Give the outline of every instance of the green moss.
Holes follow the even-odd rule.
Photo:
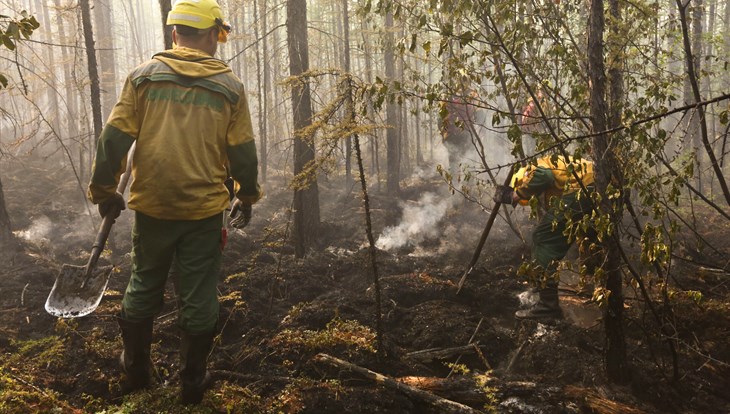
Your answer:
[[[304,352],[320,352],[339,347],[345,347],[349,352],[362,351],[375,353],[375,334],[370,329],[356,321],[346,320],[336,318],[329,322],[325,330],[319,331],[286,329],[279,333],[272,341],[272,345],[280,349]]]
[[[58,336],[53,335],[39,339],[19,341],[15,340],[11,341],[12,346],[16,347],[17,351],[8,357],[7,365],[27,367],[29,365],[34,368],[47,369],[50,367],[61,367],[65,364],[66,350],[66,339]]]

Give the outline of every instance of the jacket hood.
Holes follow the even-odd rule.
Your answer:
[[[153,58],[164,63],[179,75],[196,78],[202,78],[232,71],[225,62],[215,58],[200,50],[178,46],[178,47],[154,55]]]

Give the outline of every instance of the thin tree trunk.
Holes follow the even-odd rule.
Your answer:
[[[95,0],[94,16],[97,29],[99,48],[99,60],[101,71],[101,93],[103,94],[102,107],[102,121],[106,120],[117,100],[116,86],[117,86],[115,57],[111,18],[112,12],[111,8],[113,3],[109,1],[103,1]]]
[[[623,309],[622,274],[620,268],[620,253],[617,239],[608,237],[603,245],[606,256],[604,264],[604,269],[607,275],[606,288],[609,292],[608,305],[604,313],[604,321],[606,333],[605,366],[609,379],[617,383],[625,383],[628,379],[628,365],[623,327]],[[591,0],[588,41],[588,60],[590,84],[590,111],[593,132],[605,131],[608,125],[606,117],[609,113],[606,101],[606,82],[604,59],[604,45],[603,40],[605,21],[603,0]],[[601,214],[616,217],[612,200],[606,196],[613,170],[617,168],[612,151],[608,146],[609,138],[608,134],[599,134],[593,140],[593,148],[595,167],[595,179],[596,191],[603,196],[598,207]]]
[[[687,5],[683,5],[681,0],[676,1],[679,12],[682,29],[685,53],[689,80],[691,84],[694,97],[694,102],[698,103],[702,101],[698,81],[698,76],[693,64],[694,60],[687,22],[686,13],[686,9]],[[720,166],[711,147],[708,136],[704,107],[700,105],[696,109],[699,121],[702,143],[708,156],[713,170],[724,195],[726,201],[730,206],[730,191],[722,173]]]
[[[259,159],[262,180],[265,184],[268,170],[268,138],[269,106],[269,94],[271,87],[271,67],[269,62],[268,37],[266,34],[268,30],[268,12],[266,6],[266,1],[260,1],[260,13],[263,37],[262,42],[263,76],[263,93],[261,97],[263,104],[263,111],[264,121],[260,139],[261,147],[260,151],[261,155]]]
[[[312,107],[309,83],[307,79],[301,79],[292,85],[292,98],[293,122],[295,131],[294,144],[294,175],[307,174],[295,188],[294,199],[294,218],[293,229],[296,257],[301,258],[317,239],[320,221],[318,190],[316,171],[310,167],[315,158],[314,140],[312,136],[300,136],[301,132],[312,123]],[[309,68],[307,28],[307,17],[306,0],[287,0],[287,35],[290,64],[290,75],[294,77],[302,76]]]
[[[344,71],[349,75],[351,71],[350,50],[349,12],[348,3],[349,0],[342,0],[343,32],[343,37],[344,49],[343,53],[344,67]],[[346,178],[345,182],[346,190],[350,189],[353,183],[352,172],[352,136],[347,136],[345,140],[345,172]],[[352,118],[354,122],[354,116]],[[352,99],[350,94],[349,97]]]
[[[361,22],[361,28],[364,66],[365,68],[365,80],[367,83],[371,83],[372,77],[373,67],[370,44],[370,39],[367,33],[368,27],[364,18]],[[369,149],[370,149],[370,166],[369,171],[370,175],[378,173],[376,180],[379,188],[380,184],[380,179],[377,166],[377,159],[378,155],[377,146],[377,134],[375,137],[371,137]],[[369,106],[369,113],[372,114],[371,107]]]
[[[259,160],[266,158],[266,143],[265,139],[266,135],[266,117],[263,98],[265,93],[262,78],[262,45],[260,42],[256,42],[256,49],[255,53],[256,59],[256,69],[257,91],[259,96],[258,103],[258,123],[259,135],[264,140],[259,150]],[[259,14],[260,13],[258,0],[254,0],[253,4],[254,30],[254,37],[259,40],[259,24],[261,21]]]
[[[387,150],[387,194],[391,196],[396,196],[400,191],[400,144],[396,103],[390,100],[386,104],[386,124],[388,125],[386,134]],[[395,66],[393,26],[393,17],[392,13],[387,13],[385,20],[385,36],[386,38],[384,48],[385,72],[385,77],[389,82],[394,80],[395,74]]]
[[[165,49],[171,49],[173,41],[172,40],[172,26],[167,26],[166,22],[168,14],[171,10],[171,4],[170,0],[159,0],[160,9],[161,13],[161,19]]]
[[[64,75],[64,89],[67,112],[64,117],[66,121],[66,135],[76,142],[80,140],[78,126],[77,94],[74,93],[74,79],[72,75],[72,63],[67,47],[61,47],[61,55],[63,63]],[[66,38],[64,21],[60,9],[60,0],[55,0],[56,19],[56,26],[58,30],[58,37],[63,45],[71,42]],[[83,165],[79,166],[80,171],[79,175],[83,180]],[[68,161],[73,162],[72,158]]]
[[[4,197],[4,193],[1,180],[0,181],[0,251],[9,251],[11,247],[13,247],[15,243],[15,240],[11,230],[11,225],[10,218],[7,211]]]
[[[89,0],[80,0],[79,4],[81,7],[82,19],[88,69],[90,81],[91,100],[93,120],[93,150],[95,153],[96,147],[96,140],[100,135],[103,123],[102,120],[100,90],[100,85],[94,39]]]
[[[58,78],[56,75],[56,69],[53,47],[46,47],[46,65],[50,72],[49,81],[50,87],[47,91],[48,104],[53,115],[50,121],[53,128],[56,134],[61,134],[61,116],[58,97]],[[45,34],[45,38],[48,43],[53,42],[53,36],[51,28],[51,23],[49,13],[49,8],[41,0],[36,0],[36,4],[38,8],[38,13],[42,13],[42,20]]]

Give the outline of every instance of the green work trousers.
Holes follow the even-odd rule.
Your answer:
[[[532,258],[551,275],[556,269],[558,261],[564,258],[572,243],[568,243],[568,237],[564,234],[569,216],[574,221],[580,220],[585,214],[591,214],[591,205],[587,196],[582,196],[578,199],[578,191],[561,197],[560,202],[564,208],[550,207],[542,218],[533,232],[533,241]]]
[[[131,321],[142,320],[156,315],[162,310],[165,285],[171,266],[175,267],[174,275],[178,305],[178,326],[190,334],[208,333],[214,330],[218,319],[219,306],[217,290],[223,243],[222,232],[223,212],[205,219],[192,221],[176,220],[161,220],[136,212],[132,235],[132,272],[122,303],[122,318]]]

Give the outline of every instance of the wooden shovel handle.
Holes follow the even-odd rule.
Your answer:
[[[95,241],[92,247],[91,254],[85,268],[84,285],[92,273],[101,254],[104,248],[113,224],[120,211],[119,212],[116,207],[109,211],[103,219]],[[122,175],[116,191],[121,194],[125,192],[131,176],[132,164],[133,157],[136,146],[136,140],[132,145],[128,153],[126,166],[126,170]]]
[[[502,203],[496,202],[492,210],[486,225],[483,231],[477,247],[467,268],[458,283],[456,294],[459,294],[469,274],[472,272],[473,268],[478,260],[485,243],[500,209]],[[510,184],[513,174],[512,169],[506,179],[504,185],[506,186]]]

